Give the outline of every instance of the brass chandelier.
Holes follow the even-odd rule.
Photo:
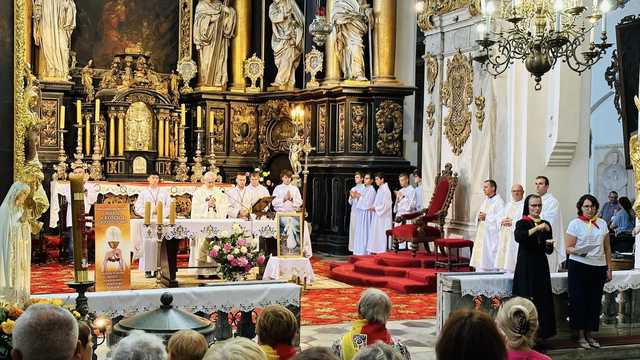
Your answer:
[[[572,70],[580,74],[589,69],[600,60],[611,45],[607,40],[605,13],[611,9],[610,0],[593,0],[593,6],[590,13],[580,0],[482,0],[481,7],[484,21],[477,26],[481,36],[476,42],[482,49],[473,59],[482,64],[483,69],[495,76],[502,74],[517,60],[524,62],[526,68],[533,76],[536,82],[535,89],[540,91],[542,76],[552,69],[559,60],[564,63]],[[597,40],[598,25],[601,21],[601,31]],[[588,35],[589,43],[585,44]]]

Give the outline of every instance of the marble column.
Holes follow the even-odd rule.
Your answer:
[[[374,83],[397,83],[395,76],[396,27],[396,10],[397,4],[396,0],[374,0],[373,5],[374,20],[375,22],[373,30],[373,43],[374,41],[373,52],[374,61],[373,68],[373,79]]]
[[[236,29],[236,35],[231,42],[231,56],[232,62],[231,91],[244,91],[245,87],[244,70],[244,60],[250,56],[251,26],[251,18],[252,14],[251,5],[252,0],[235,0],[235,8],[237,16]]]
[[[322,85],[325,86],[333,86],[339,84],[340,80],[340,68],[338,58],[336,51],[336,35],[334,30],[327,38],[325,45],[325,76]],[[326,0],[326,14],[328,22],[332,22],[331,15],[335,1],[336,0]]]

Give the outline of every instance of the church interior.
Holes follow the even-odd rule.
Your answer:
[[[640,104],[640,0],[7,0],[0,4],[0,120],[0,360],[5,359],[427,359],[640,359],[640,197],[640,146],[637,139]]]

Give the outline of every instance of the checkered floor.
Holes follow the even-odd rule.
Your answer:
[[[422,320],[391,321],[387,323],[387,327],[393,336],[400,338],[409,349],[412,359],[429,360],[436,359],[434,349],[436,338],[436,319],[425,319]],[[301,330],[301,347],[303,350],[312,346],[329,346],[350,328],[350,323],[341,324],[310,326],[303,326]]]

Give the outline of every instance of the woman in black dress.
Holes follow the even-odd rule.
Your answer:
[[[514,275],[512,295],[530,299],[535,305],[539,315],[539,326],[538,338],[545,339],[554,336],[556,332],[555,316],[548,261],[546,255],[553,252],[552,232],[551,225],[546,221],[540,219],[542,201],[540,196],[533,194],[526,197],[523,210],[523,218],[516,223],[514,235],[516,240],[519,244],[516,267]]]

